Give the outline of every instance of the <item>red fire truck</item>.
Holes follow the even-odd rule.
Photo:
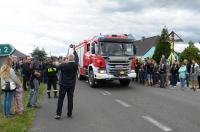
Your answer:
[[[76,50],[78,54],[79,58],[79,68],[77,77],[81,81],[84,77],[88,78],[89,85],[93,88],[95,88],[99,82],[108,80],[119,80],[120,84],[123,86],[128,86],[131,80],[131,79],[136,78],[135,68],[136,62],[135,53],[136,55],[136,48],[134,45],[134,39],[129,37],[128,35],[100,35],[92,38],[88,40],[86,40],[82,42],[78,45],[76,45]]]

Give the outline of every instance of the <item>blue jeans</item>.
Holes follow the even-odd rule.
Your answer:
[[[181,88],[183,91],[185,88],[186,78],[180,78]]]
[[[176,86],[177,84],[177,75],[176,74],[172,74],[171,80],[171,84],[172,86]]]
[[[190,75],[189,76],[187,73],[186,78],[187,87],[189,87]]]
[[[28,105],[36,106],[37,104],[37,100],[39,92],[39,80],[35,79],[33,80],[34,88],[31,88],[30,91],[28,99]]]
[[[11,109],[12,101],[14,93],[13,91],[8,91],[10,92],[5,91],[5,95],[4,104],[4,112],[5,116],[10,116],[11,114]]]

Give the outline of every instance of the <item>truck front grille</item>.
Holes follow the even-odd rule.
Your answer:
[[[108,61],[108,66],[107,64],[108,68],[107,66],[108,72],[110,74],[118,77],[119,76],[127,76],[130,70],[130,61]]]

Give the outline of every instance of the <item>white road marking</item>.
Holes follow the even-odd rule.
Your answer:
[[[101,94],[105,96],[110,95],[112,95],[110,92],[106,91],[100,91]]]
[[[106,93],[108,95],[113,95],[108,91],[104,91],[104,93]]]
[[[114,100],[123,106],[129,108],[127,107],[132,107],[132,105],[130,105],[127,103],[119,99]]]
[[[105,93],[106,92],[100,91],[101,94],[105,96],[109,95]]]
[[[156,126],[162,130],[166,132],[172,131],[172,129],[161,123],[147,115],[148,116],[144,116],[141,118],[143,118],[149,122]]]

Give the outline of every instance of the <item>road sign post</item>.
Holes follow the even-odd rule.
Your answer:
[[[9,44],[0,44],[0,56],[6,56],[11,55],[14,51],[15,50],[14,47],[13,47]]]

